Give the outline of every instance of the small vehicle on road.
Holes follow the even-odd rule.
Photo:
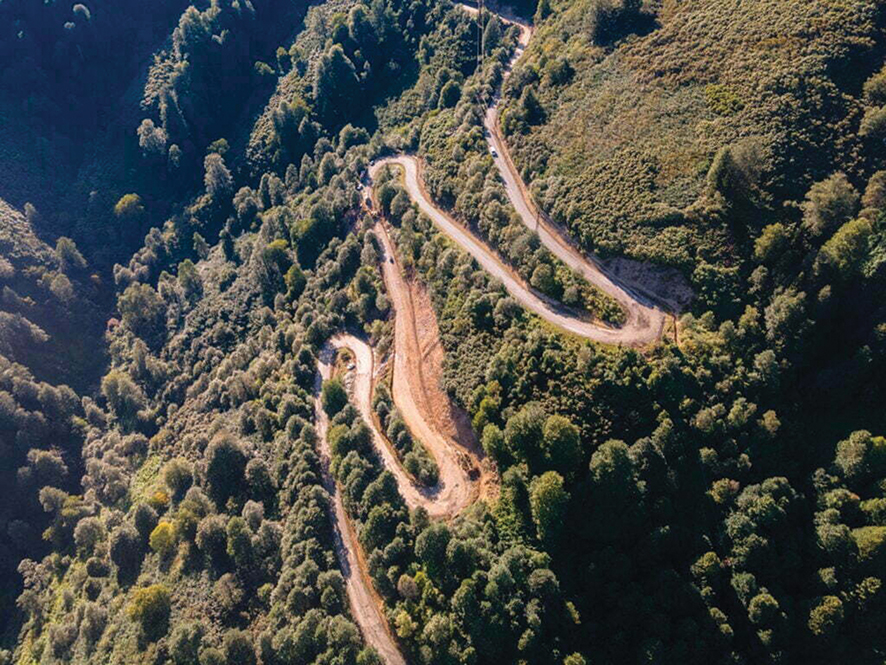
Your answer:
[[[498,157],[498,154],[494,147],[490,146],[490,153],[494,159]]]

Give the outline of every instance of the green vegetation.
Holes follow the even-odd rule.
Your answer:
[[[137,590],[133,593],[133,598],[128,610],[128,616],[139,623],[146,637],[150,639],[156,639],[166,633],[170,614],[170,595],[168,589],[162,585],[153,585]]]
[[[334,416],[342,410],[348,402],[348,396],[340,378],[335,378],[323,383],[321,396],[323,408],[330,416]]]
[[[865,101],[872,105],[863,124],[862,83],[881,65],[868,49],[879,42],[879,4],[757,0],[751,2],[695,0],[677,4],[594,0],[552,0],[539,9],[537,33],[505,90],[507,105],[501,121],[516,161],[544,208],[590,250],[678,266],[689,273],[700,260],[715,264],[741,261],[758,231],[787,213],[779,202],[802,199],[810,185],[841,169],[854,181],[866,174],[858,151],[877,127],[878,79],[871,79]],[[730,150],[738,175],[721,199],[708,185],[722,149]],[[535,100],[536,111],[527,117],[527,95]]]
[[[444,387],[467,413],[497,475],[499,490],[448,522],[408,510],[339,378],[321,386],[334,475],[392,630],[410,663],[872,663],[882,661],[886,548],[886,424],[882,376],[886,366],[886,215],[884,6],[881,2],[542,0],[534,40],[505,87],[502,127],[538,202],[586,248],[674,265],[691,281],[696,295],[675,336],[648,350],[597,346],[560,333],[526,312],[416,209],[391,173],[381,175],[376,189],[405,269],[428,286],[445,354]],[[0,140],[12,125],[21,136],[0,143],[0,175],[23,169],[2,191],[24,214],[0,202],[0,473],[9,497],[0,509],[0,570],[2,574],[0,663],[377,664],[350,611],[313,422],[318,353],[333,333],[345,329],[370,339],[380,367],[391,360],[392,316],[360,181],[370,161],[392,151],[413,149],[425,158],[431,195],[491,244],[535,289],[615,323],[621,312],[550,257],[513,214],[488,153],[480,119],[515,42],[514,30],[491,18],[483,28],[488,51],[484,71],[476,71],[477,28],[465,12],[442,1],[240,2],[64,5],[6,0],[0,11]],[[405,427],[386,388],[377,386],[373,409],[408,471],[427,486],[437,479],[436,465]],[[23,195],[53,181],[35,207]]]
[[[519,652],[531,660],[560,649],[558,631],[565,624],[576,625],[568,604],[560,597],[557,577],[549,568],[549,556],[499,536],[487,508],[481,503],[451,524],[430,521],[422,508],[409,514],[398,492],[394,476],[381,465],[372,445],[368,426],[360,420],[355,408],[347,406],[332,421],[337,445],[333,445],[332,467],[341,486],[347,511],[355,521],[374,584],[389,607],[392,624],[401,643],[417,658],[431,663],[450,658],[459,663],[471,658],[515,660]],[[533,504],[545,529],[555,529],[557,511],[566,508],[562,488],[538,487]],[[515,611],[515,607],[539,607],[538,615]],[[488,626],[497,626],[496,632],[490,632]],[[317,436],[308,428],[307,437]],[[553,531],[544,531],[546,536],[553,537]],[[538,636],[529,641],[526,634]]]
[[[515,27],[507,31],[496,28],[504,36],[486,44],[492,51],[485,70],[467,79],[458,102],[441,104],[440,109],[429,113],[419,135],[418,151],[427,161],[424,177],[431,195],[454,215],[491,244],[508,264],[513,265],[526,283],[550,298],[614,324],[624,322],[624,312],[612,299],[587,283],[541,245],[536,233],[525,226],[508,200],[488,150],[482,123],[486,101],[501,80],[503,67],[509,58],[515,39]],[[453,74],[444,61],[436,62],[431,58],[427,69],[436,72],[437,86],[448,85]],[[487,30],[498,23],[497,19],[491,19]]]
[[[387,439],[399,456],[404,467],[413,478],[424,485],[431,486],[435,485],[439,478],[439,470],[435,461],[423,444],[410,432],[397,409],[386,383],[377,383],[373,395],[373,408],[386,435]]]

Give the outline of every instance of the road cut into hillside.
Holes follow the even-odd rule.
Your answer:
[[[373,389],[382,372],[374,350],[364,339],[342,332],[331,338],[320,352],[315,394],[315,406],[325,486],[331,497],[337,551],[346,583],[352,614],[367,641],[389,665],[405,665],[406,661],[386,620],[383,602],[373,588],[363,552],[329,467],[328,418],[319,400],[322,382],[332,377],[336,355],[345,348],[354,361],[346,376],[352,401],[372,432],[373,443],[380,460],[396,479],[400,493],[410,508],[424,508],[432,518],[449,519],[494,490],[494,473],[476,439],[466,414],[453,404],[441,386],[443,354],[435,317],[425,288],[403,270],[383,219],[377,219],[372,229],[380,242],[382,274],[395,316],[392,391],[394,401],[409,431],[426,447],[437,463],[440,481],[433,487],[420,486],[405,470],[372,409]],[[480,266],[501,283],[521,305],[560,329],[596,342],[637,347],[647,346],[660,340],[672,303],[635,284],[627,284],[610,274],[599,260],[580,251],[562,230],[535,205],[510,156],[498,126],[498,97],[494,98],[484,120],[489,144],[508,196],[524,224],[536,231],[544,246],[593,285],[614,298],[625,311],[625,323],[617,328],[584,319],[526,284],[484,241],[433,202],[423,184],[420,161],[410,154],[388,157],[372,164],[368,173],[373,180],[383,168],[392,166],[402,170],[404,187],[418,206],[448,238],[474,258]],[[531,27],[508,17],[502,20],[520,26],[519,44],[506,70],[506,76],[532,37]],[[465,10],[476,13],[476,9],[464,5]]]

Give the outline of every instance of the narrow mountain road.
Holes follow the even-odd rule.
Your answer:
[[[362,548],[348,516],[330,468],[331,453],[328,440],[329,419],[321,404],[322,382],[332,377],[333,365],[338,350],[347,348],[353,355],[354,368],[350,373],[350,393],[362,418],[370,427],[375,447],[386,468],[395,476],[399,491],[410,508],[424,507],[433,518],[450,518],[472,503],[491,473],[488,466],[482,463],[482,453],[471,434],[467,447],[462,447],[446,434],[448,426],[439,427],[418,395],[434,389],[442,391],[438,386],[424,386],[419,375],[411,368],[398,368],[398,359],[407,355],[402,351],[410,349],[409,328],[415,324],[414,311],[407,305],[408,289],[396,263],[385,262],[397,271],[394,281],[401,285],[399,296],[393,298],[398,321],[395,336],[394,398],[408,427],[434,455],[440,471],[439,483],[431,489],[414,485],[381,430],[372,408],[372,394],[376,369],[373,349],[363,340],[344,332],[331,338],[320,352],[314,394],[314,404],[324,485],[332,500],[334,538],[352,613],[366,640],[388,665],[405,665],[405,661],[391,632],[383,610],[384,602],[374,590]],[[391,252],[390,240],[384,235],[383,245]],[[386,283],[391,274],[386,271]]]
[[[395,328],[392,390],[394,401],[407,426],[435,458],[440,472],[438,485],[429,488],[415,485],[382,431],[371,404],[377,368],[373,349],[363,340],[343,332],[331,338],[320,352],[314,397],[323,473],[323,482],[332,499],[336,548],[346,582],[351,611],[365,638],[388,665],[407,665],[386,620],[383,601],[374,590],[362,550],[329,467],[328,418],[319,399],[322,382],[331,378],[337,350],[348,349],[354,357],[349,390],[358,410],[372,431],[373,442],[384,465],[395,477],[401,494],[410,508],[423,507],[432,517],[451,518],[476,500],[493,475],[466,417],[450,401],[439,384],[439,339],[430,303],[416,302],[425,293],[405,275],[383,221],[377,220],[373,230],[382,244],[382,275],[395,312]],[[608,274],[596,258],[584,256],[557,225],[535,206],[512,161],[498,129],[497,97],[487,112],[484,122],[493,155],[510,199],[525,225],[537,231],[544,246],[593,284],[617,300],[626,312],[626,324],[616,329],[577,318],[559,304],[532,289],[479,238],[431,202],[421,178],[421,164],[414,156],[400,155],[378,161],[369,168],[373,180],[381,168],[391,165],[402,168],[405,187],[419,207],[448,236],[469,253],[526,308],[566,331],[599,342],[637,346],[651,345],[661,337],[667,313],[655,306],[656,299],[636,287],[627,287]],[[507,75],[529,41],[533,30],[521,22],[505,17],[505,22],[520,26],[519,45],[507,69]],[[463,5],[467,11],[476,13],[476,9]]]
[[[594,341],[610,344],[640,347],[659,341],[669,314],[657,304],[658,299],[636,285],[628,285],[608,274],[596,257],[584,255],[571,241],[563,230],[535,205],[512,160],[506,144],[498,128],[499,99],[496,95],[487,111],[484,121],[488,141],[508,197],[525,225],[538,233],[540,241],[546,248],[590,283],[617,301],[625,312],[626,320],[622,326],[615,328],[577,318],[566,308],[527,285],[485,242],[433,203],[426,191],[421,175],[421,163],[412,155],[399,155],[379,160],[370,167],[370,177],[374,178],[382,167],[393,165],[402,168],[407,191],[420,208],[444,233],[475,258],[482,267],[502,283],[511,295],[525,307],[559,328]],[[518,45],[505,71],[506,79],[532,37],[532,27],[513,19],[501,17],[504,22],[518,26],[520,30]],[[476,14],[476,8],[461,5],[469,13]]]
[[[461,463],[461,456],[476,455],[476,451],[462,448],[450,440],[437,429],[425,410],[418,405],[416,394],[421,392],[422,386],[416,384],[416,375],[397,368],[400,354],[395,352],[395,374],[403,374],[401,390],[395,392],[395,402],[409,429],[429,450],[438,463],[440,480],[435,487],[417,486],[405,470],[392,447],[378,427],[378,422],[372,408],[372,397],[375,378],[375,362],[373,349],[363,340],[349,334],[341,333],[332,338],[328,345],[333,350],[347,348],[354,356],[354,368],[350,373],[353,382],[350,391],[354,402],[361,416],[371,429],[375,448],[385,466],[396,478],[399,491],[410,508],[424,507],[431,517],[442,518],[451,517],[472,503],[477,495],[477,483],[469,478],[468,473]],[[409,318],[409,312],[397,309],[398,324],[395,338],[402,336],[399,320]]]
[[[345,345],[349,347],[353,341],[366,346],[364,342],[347,335],[340,335],[329,341],[321,351],[318,361],[318,372],[315,382],[314,401],[317,430],[320,441],[320,452],[324,487],[331,497],[333,514],[333,531],[336,551],[345,583],[351,611],[364,636],[365,641],[377,651],[385,664],[392,665],[407,665],[391,633],[383,611],[383,601],[374,590],[360,546],[329,466],[331,457],[328,440],[329,419],[321,404],[320,391],[323,381],[331,378],[334,359],[338,347]]]
[[[661,335],[665,320],[665,312],[642,304],[620,287],[606,278],[596,265],[578,255],[573,258],[589,273],[599,276],[601,282],[610,285],[610,290],[602,289],[632,305],[627,311],[627,319],[623,327],[613,328],[579,318],[553,300],[528,286],[497,254],[472,232],[434,204],[426,193],[420,173],[420,161],[411,155],[398,155],[375,162],[370,169],[370,176],[374,178],[380,170],[387,166],[397,166],[403,170],[405,188],[421,210],[451,239],[474,258],[484,270],[501,282],[509,293],[523,306],[555,326],[579,336],[602,343],[640,347],[657,341]],[[559,256],[566,253],[560,244],[540,235],[543,243]]]
[[[594,256],[585,254],[577,248],[565,231],[535,204],[513,161],[499,126],[499,110],[500,96],[496,95],[483,118],[487,139],[492,149],[493,158],[503,181],[509,199],[517,211],[520,218],[527,227],[536,231],[543,245],[556,256],[579,274],[588,282],[616,300],[626,314],[626,321],[620,330],[625,334],[622,343],[633,346],[641,345],[657,341],[662,333],[669,313],[656,304],[656,298],[636,285],[627,285],[609,274]],[[504,81],[509,76],[515,63],[519,60],[532,35],[532,28],[522,23],[504,17],[502,21],[520,26],[520,34],[518,46],[504,73]]]
[[[398,476],[398,483],[412,487],[403,494],[410,507],[423,506],[432,517],[451,517],[474,502],[494,475],[484,461],[485,455],[472,429],[468,415],[455,405],[442,387],[442,365],[443,355],[434,313],[428,296],[414,280],[407,279],[383,222],[379,220],[373,228],[382,245],[382,271],[385,285],[395,313],[392,397],[408,429],[429,451],[436,461],[439,471],[439,482],[435,487],[417,490],[406,475]],[[423,302],[415,302],[423,295]]]

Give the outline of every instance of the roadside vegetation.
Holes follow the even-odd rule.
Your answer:
[[[523,224],[508,199],[494,163],[484,134],[483,119],[490,99],[501,83],[504,67],[510,59],[519,29],[491,17],[485,26],[485,43],[490,52],[484,69],[466,81],[460,98],[440,99],[437,110],[429,114],[423,125],[419,141],[419,154],[428,162],[423,174],[431,197],[491,245],[507,264],[512,265],[525,283],[546,296],[569,307],[613,325],[624,323],[625,314],[613,299],[586,282],[542,245],[536,233]],[[447,69],[440,69],[437,79],[447,79]]]
[[[870,56],[879,40],[879,3],[829,3],[789,1],[651,3],[587,0],[547,0],[538,6],[536,35],[505,89],[508,105],[501,122],[519,167],[545,209],[586,247],[607,256],[624,255],[691,270],[702,260],[712,265],[736,264],[750,256],[753,242],[765,226],[793,213],[780,202],[801,200],[812,183],[841,170],[862,185],[872,172],[861,155],[867,141],[859,131],[865,111],[862,83],[879,68],[879,58]],[[728,161],[733,171],[722,171]]]
[[[444,522],[407,509],[342,386],[325,390],[335,473],[391,627],[410,661],[418,663],[875,663],[883,651],[886,457],[883,375],[886,365],[886,216],[884,6],[878,2],[542,0],[535,9],[538,33],[506,89],[508,142],[540,203],[588,249],[677,266],[697,292],[677,336],[646,351],[594,345],[556,332],[526,312],[418,211],[394,180],[377,183],[401,258],[428,287],[445,349],[444,388],[466,410],[500,477],[500,495]],[[86,40],[59,51],[92,19],[125,43],[144,16],[134,8],[75,5],[69,30],[67,7],[0,3],[4,109],[39,102],[46,125],[71,138],[83,128],[61,112],[72,92],[45,75],[108,77],[83,113],[123,107],[113,118],[127,127],[83,148],[70,196],[3,211],[0,239],[0,475],[10,495],[0,512],[0,569],[10,581],[0,599],[0,663],[370,664],[379,662],[351,615],[332,535],[330,498],[322,487],[313,406],[318,351],[337,330],[364,334],[382,356],[391,351],[392,315],[359,182],[372,158],[410,148],[427,157],[430,193],[488,241],[529,281],[546,264],[563,301],[574,284],[535,244],[507,206],[483,140],[477,92],[492,89],[514,41],[510,31],[491,21],[488,70],[473,72],[476,34],[465,12],[444,2],[381,0],[305,6],[271,2],[160,3],[139,43],[145,64],[91,56]],[[616,322],[607,300],[578,287],[577,306]],[[415,454],[418,478],[433,473],[395,425],[405,460]],[[375,404],[388,431],[397,413],[382,390]],[[20,149],[38,158],[37,142]]]
[[[423,485],[430,487],[434,486],[439,481],[439,468],[423,443],[410,432],[399,412],[392,398],[388,384],[380,381],[375,387],[373,398],[373,408],[388,441],[395,451],[404,467],[414,480]]]

